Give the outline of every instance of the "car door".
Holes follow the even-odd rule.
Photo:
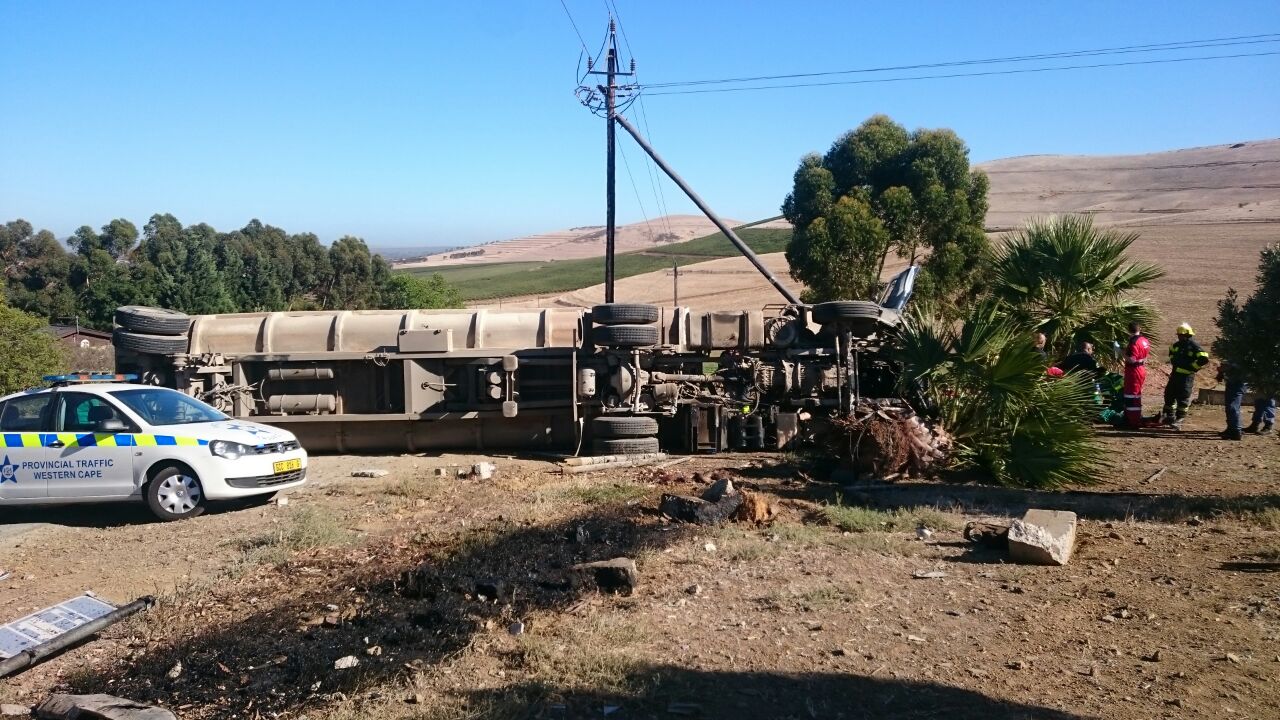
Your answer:
[[[0,504],[5,500],[23,500],[47,497],[47,465],[52,459],[52,450],[44,446],[42,433],[52,429],[50,407],[52,396],[48,392],[12,398],[0,404],[0,439],[3,445],[0,449]]]
[[[56,420],[56,442],[51,443],[54,450],[53,459],[58,466],[49,479],[48,493],[51,498],[93,498],[126,497],[134,493],[133,462],[135,449],[132,435],[136,430],[131,421],[106,398],[94,394],[72,391],[61,391],[56,393],[53,415]],[[113,429],[103,429],[113,420],[118,422]]]

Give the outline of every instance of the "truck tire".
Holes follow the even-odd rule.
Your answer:
[[[852,320],[879,319],[882,308],[876,303],[868,301],[832,301],[817,304],[813,306],[812,313],[814,321],[823,324],[841,320]]]
[[[138,306],[123,306],[116,310],[114,316],[115,323],[125,330],[140,333],[165,336],[178,336],[186,334],[190,325],[190,317],[184,313],[167,309]]]
[[[593,437],[602,439],[617,438],[651,437],[656,435],[659,429],[657,420],[651,417],[639,416],[602,416],[594,419],[592,425]]]
[[[136,333],[118,329],[113,333],[113,343],[116,348],[132,351],[140,354],[161,355],[170,355],[186,353],[189,345],[188,339],[185,335],[176,336],[155,335]]]
[[[649,324],[656,322],[659,318],[659,310],[657,306],[646,304],[630,304],[614,303],[594,306],[591,311],[592,320],[598,325]]]
[[[652,325],[606,325],[598,326],[593,329],[593,340],[596,345],[606,347],[623,348],[644,347],[656,345],[659,340],[659,329]]]
[[[593,440],[593,450],[596,455],[631,454],[638,454],[655,453],[661,451],[658,439],[654,437],[644,438],[625,438],[611,439],[601,438]]]

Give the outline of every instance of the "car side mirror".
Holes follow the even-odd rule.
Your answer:
[[[108,433],[116,433],[126,431],[127,427],[123,421],[118,418],[108,418],[98,422],[95,429],[99,432]]]

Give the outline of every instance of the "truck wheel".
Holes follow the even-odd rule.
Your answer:
[[[160,520],[167,521],[179,520],[199,516],[205,510],[205,499],[199,479],[188,469],[171,466],[160,470],[148,484],[146,490],[146,500],[151,510]]]
[[[116,310],[114,316],[115,323],[127,331],[164,336],[180,336],[186,334],[190,325],[190,316],[174,310],[141,306],[123,306]]]
[[[655,418],[640,416],[604,416],[594,418],[592,428],[594,437],[603,439],[614,438],[652,437],[658,433],[658,423]]]
[[[630,438],[608,439],[601,438],[593,441],[593,447],[595,455],[630,454],[637,454],[656,453],[660,451],[659,439],[652,437],[645,438]]]
[[[817,304],[813,306],[812,313],[814,321],[823,324],[835,321],[846,320],[879,319],[882,308],[876,303],[868,301],[832,301]]]
[[[648,325],[606,325],[593,328],[593,339],[595,344],[599,346],[621,348],[644,347],[656,345],[659,340],[659,330],[656,326]]]
[[[144,334],[118,329],[113,333],[113,344],[118,348],[142,354],[163,355],[169,355],[186,353],[189,345],[186,335],[176,336],[171,336]]]
[[[630,304],[614,303],[594,306],[591,311],[592,320],[599,325],[642,324],[648,324],[656,322],[659,318],[659,310],[657,306],[646,304]]]

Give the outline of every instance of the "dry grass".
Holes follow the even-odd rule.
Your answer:
[[[329,511],[313,507],[302,507],[293,512],[285,528],[271,533],[256,536],[238,543],[238,548],[245,554],[241,565],[248,566],[263,564],[279,564],[287,560],[292,553],[347,544],[352,540],[352,534],[339,523],[337,518]]]

